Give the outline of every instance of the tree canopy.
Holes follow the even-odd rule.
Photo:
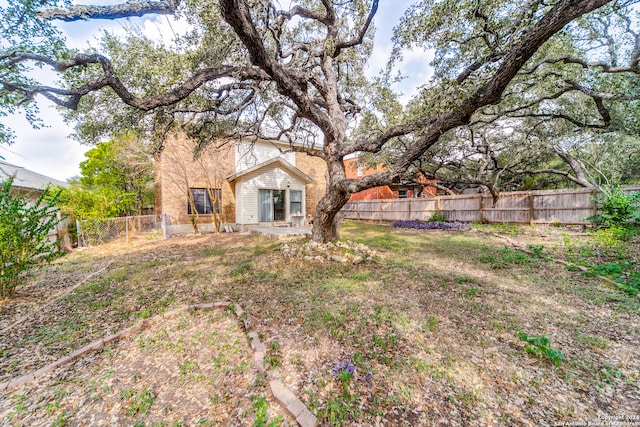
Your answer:
[[[80,163],[81,174],[70,187],[62,190],[58,203],[65,212],[75,218],[82,219],[105,218],[141,214],[144,207],[154,204],[154,170],[153,155],[150,151],[150,147],[132,136],[122,136],[98,144],[84,154],[86,159]]]
[[[159,141],[177,125],[185,126],[190,134],[204,143],[214,137],[250,136],[291,141],[291,149],[321,157],[328,164],[328,190],[315,211],[313,238],[323,242],[337,237],[334,218],[353,192],[395,181],[412,170],[446,139],[454,142],[466,126],[485,136],[496,129],[562,130],[565,136],[598,131],[600,136],[617,131],[637,136],[639,38],[634,0],[475,1],[425,0],[410,7],[395,30],[395,47],[387,74],[369,80],[363,71],[373,47],[372,38],[378,0],[300,0],[284,11],[278,1],[250,0],[128,2],[114,6],[49,9],[58,2],[13,0],[3,14],[2,32],[8,42],[0,52],[2,111],[10,111],[20,105],[32,108],[37,94],[73,111],[68,117],[79,121],[78,133],[95,141],[114,129],[134,128]],[[99,49],[82,53],[63,49],[60,39],[46,19],[68,20],[138,16],[153,12],[174,14],[188,21],[189,31],[176,37],[172,46],[161,45],[133,30],[122,40],[106,35]],[[411,48],[432,49],[434,75],[404,107],[389,87],[394,64]],[[353,153],[390,154],[387,170],[363,177],[347,179],[342,158]],[[33,65],[50,67],[62,75],[62,82],[54,87],[37,82],[28,71]],[[526,138],[510,141],[509,147],[530,143]],[[48,38],[56,43],[31,43]]]

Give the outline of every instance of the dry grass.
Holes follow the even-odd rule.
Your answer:
[[[527,244],[542,245],[556,256],[577,257],[584,246],[594,247],[589,236],[562,231],[522,229],[436,233],[396,230],[383,226],[347,222],[343,228],[345,238],[371,245],[380,255],[376,262],[357,266],[283,258],[277,241],[257,236],[211,235],[95,248],[71,254],[31,277],[27,286],[18,290],[17,298],[0,304],[0,329],[112,260],[110,269],[1,338],[0,379],[6,380],[37,368],[86,343],[153,315],[189,304],[230,299],[244,307],[269,350],[268,361],[280,370],[284,380],[327,425],[443,425],[552,425],[563,421],[596,420],[600,416],[630,416],[638,414],[640,371],[640,317],[638,300],[597,280],[541,258],[522,255],[489,234],[499,231]],[[89,424],[87,408],[111,408],[107,415],[121,424],[178,425],[251,424],[258,410],[251,396],[269,396],[264,381],[247,365],[248,349],[243,356],[234,343],[243,335],[228,317],[195,316],[183,335],[205,359],[173,354],[174,347],[139,345],[171,325],[160,325],[52,375],[39,383],[15,390],[0,401],[0,417],[15,425],[52,424],[62,417],[70,424]],[[526,352],[518,330],[531,336],[546,335],[565,358],[557,365],[543,355],[537,357]],[[192,394],[197,387],[208,398],[194,403],[188,414],[173,410],[163,411],[164,393]],[[106,371],[115,379],[95,402],[81,400],[70,391],[73,384],[98,384]],[[188,338],[227,331],[230,346],[220,350]],[[142,399],[148,388],[154,404],[143,414],[129,411],[136,397]],[[334,375],[332,370],[340,361],[355,364],[354,376]],[[214,372],[215,362],[207,351],[230,360],[228,372]],[[166,369],[162,388],[151,379],[161,366]],[[188,382],[180,377],[181,367],[197,375]],[[130,367],[153,354],[157,362]],[[272,402],[268,414],[274,420],[280,409]],[[198,372],[212,380],[197,381]]]

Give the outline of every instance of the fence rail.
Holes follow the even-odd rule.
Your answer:
[[[492,196],[484,194],[445,196],[439,196],[432,198],[417,198],[349,201],[342,210],[345,219],[383,221],[414,220],[427,220],[435,214],[441,215],[448,221],[503,223],[514,223],[545,224],[558,223],[567,225],[588,223],[587,218],[597,213],[596,197],[598,192],[590,189],[568,189],[564,190],[540,190],[525,192],[500,193],[500,197],[494,206]],[[628,192],[640,191],[640,186],[628,186],[623,189]]]
[[[168,237],[169,229],[169,220],[166,214],[136,216],[77,221],[78,247],[95,246],[107,243],[115,240],[124,239],[128,242],[136,238],[157,238]]]

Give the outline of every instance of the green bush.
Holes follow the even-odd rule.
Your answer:
[[[607,228],[614,227],[626,227],[640,223],[640,192],[628,193],[625,192],[617,186],[604,188],[601,195],[596,202],[599,208],[599,214],[588,218],[592,221],[599,227]]]
[[[48,234],[59,222],[57,211],[54,205],[59,193],[46,189],[36,197],[34,193],[21,195],[12,190],[13,177],[0,184],[0,297],[11,297],[22,278],[25,271],[38,264],[49,261],[60,253],[58,241],[50,239]]]
[[[431,217],[426,221],[428,222],[446,222],[446,220],[442,213],[438,212],[434,213],[433,213]]]
[[[622,242],[630,241],[640,231],[637,226],[631,225],[623,226],[616,225],[606,228],[600,228],[593,233],[595,240],[605,247],[614,247]]]

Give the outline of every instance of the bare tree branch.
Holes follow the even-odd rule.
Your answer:
[[[546,169],[526,170],[522,169],[512,170],[510,168],[509,172],[516,175],[534,175],[549,174],[562,176],[567,179],[581,186],[587,188],[591,188],[595,186],[587,180],[581,179],[573,175],[569,172],[561,170],[555,169]]]
[[[430,118],[418,123],[401,124],[392,127],[386,130],[376,137],[372,139],[359,140],[352,144],[343,146],[337,154],[342,157],[357,152],[366,152],[375,153],[380,151],[386,143],[395,138],[413,133],[413,132],[434,122],[436,120]]]
[[[587,69],[600,68],[602,72],[611,74],[624,73],[629,73],[640,74],[640,68],[638,68],[638,57],[640,57],[640,38],[636,37],[636,41],[634,50],[630,64],[627,66],[617,66],[604,62],[589,62],[580,58],[567,55],[556,58],[550,58],[540,61],[529,68],[520,72],[519,75],[528,75],[533,73],[544,64],[555,64],[560,63],[580,65],[582,68]]]
[[[364,24],[360,30],[357,36],[348,41],[341,42],[337,44],[334,51],[332,55],[334,58],[338,56],[342,49],[353,47],[357,45],[362,44],[364,37],[368,31],[374,17],[377,12],[378,6],[378,0],[374,0],[371,7],[370,11]]]
[[[88,5],[77,5],[66,8],[47,8],[41,9],[36,12],[39,18],[45,20],[54,20],[73,21],[95,19],[106,19],[111,20],[121,18],[134,17],[138,17],[150,14],[175,14],[180,0],[164,0],[156,1],[134,0],[129,0],[124,3],[106,6]]]
[[[147,98],[140,98],[131,93],[118,77],[108,58],[97,54],[79,54],[69,60],[56,61],[41,55],[22,52],[15,52],[0,59],[0,65],[9,68],[26,61],[37,61],[50,65],[55,71],[63,71],[76,67],[94,65],[101,65],[104,74],[101,78],[95,81],[73,89],[58,89],[45,86],[24,86],[1,82],[7,90],[23,92],[25,99],[31,99],[37,94],[42,94],[57,104],[72,109],[76,109],[81,98],[89,93],[94,92],[107,86],[111,87],[121,100],[131,106],[144,111],[148,111],[160,107],[174,104],[184,99],[207,82],[225,77],[232,77],[242,80],[246,79],[255,81],[270,80],[268,75],[258,68],[250,67],[221,66],[204,69],[197,72],[173,91]],[[53,95],[67,96],[67,99],[60,99]]]
[[[332,129],[332,122],[327,115],[313,103],[307,92],[307,80],[294,77],[271,57],[267,51],[258,32],[253,23],[246,2],[242,0],[220,0],[222,16],[225,20],[234,30],[247,49],[252,63],[263,70],[276,84],[279,92],[289,97],[299,109],[300,117],[306,118],[317,124],[322,129]],[[326,20],[326,16],[320,18],[313,12],[304,17]],[[302,9],[298,9],[296,14],[304,13]]]

